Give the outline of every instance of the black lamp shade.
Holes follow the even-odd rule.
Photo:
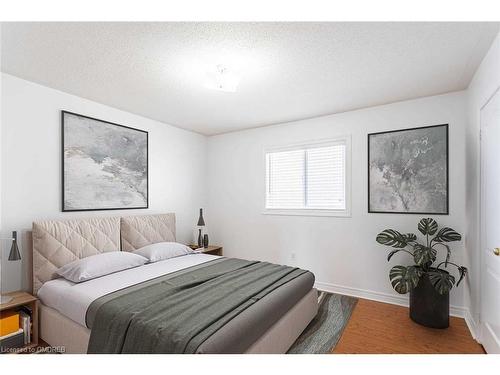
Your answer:
[[[197,225],[200,226],[205,226],[205,224],[203,216],[203,210],[204,209],[200,208],[200,214],[199,219]]]
[[[12,244],[9,255],[8,260],[10,261],[14,261],[21,260],[21,256],[18,248],[17,241],[17,232],[15,231],[12,232],[12,237],[13,239]]]

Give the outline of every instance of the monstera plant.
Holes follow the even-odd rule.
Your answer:
[[[395,265],[389,272],[390,281],[395,291],[401,294],[410,293],[410,318],[420,324],[435,328],[446,328],[449,324],[449,293],[456,281],[455,277],[448,272],[448,266],[454,266],[458,271],[459,278],[456,287],[460,284],[467,272],[467,268],[451,262],[451,249],[448,243],[461,240],[461,234],[448,227],[444,227],[438,230],[438,223],[433,218],[422,218],[418,224],[418,230],[422,235],[420,239],[413,233],[401,233],[393,229],[386,229],[377,235],[376,242],[394,248],[388,255],[388,262],[397,253],[406,253],[414,263],[414,265]],[[435,265],[440,250],[444,252],[442,260]]]
[[[419,241],[416,235],[412,233],[403,234],[393,229],[386,229],[377,235],[376,240],[378,243],[395,248],[388,255],[388,262],[397,253],[402,252],[407,253],[413,260],[415,265],[406,266],[398,265],[394,266],[390,271],[389,276],[391,283],[396,292],[404,295],[417,286],[421,277],[425,274],[427,274],[436,291],[441,294],[447,294],[455,284],[455,277],[449,273],[446,269],[450,264],[458,270],[459,277],[456,287],[460,284],[467,272],[467,268],[456,264],[450,261],[451,255],[451,250],[448,243],[461,240],[461,235],[454,230],[448,227],[444,227],[439,230],[437,222],[431,218],[422,218],[418,224],[418,231],[424,236],[423,241]],[[438,252],[441,249],[446,252],[444,260],[433,266],[436,261]]]

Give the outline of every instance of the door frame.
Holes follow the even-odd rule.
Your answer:
[[[485,290],[483,272],[486,267],[484,253],[486,244],[485,235],[483,228],[483,225],[485,221],[484,217],[483,200],[484,195],[483,188],[483,158],[484,154],[483,149],[483,110],[493,99],[498,94],[500,94],[500,86],[499,84],[492,93],[486,100],[479,110],[479,187],[478,191],[479,195],[479,227],[478,225],[479,233],[479,292],[478,299],[479,309],[478,307],[479,315],[478,327],[476,327],[478,339],[478,341],[484,345],[491,339],[493,334],[485,332],[487,328],[483,323],[483,291]],[[492,344],[497,345],[497,343],[493,343]]]

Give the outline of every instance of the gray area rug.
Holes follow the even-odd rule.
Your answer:
[[[336,346],[357,302],[357,298],[341,295],[321,292],[320,299],[320,303],[317,315],[306,328],[289,350],[287,354],[327,354]]]

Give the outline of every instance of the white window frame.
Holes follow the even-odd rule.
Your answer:
[[[302,216],[319,216],[342,217],[351,217],[351,135],[343,135],[326,139],[316,140],[312,140],[298,143],[275,146],[265,147],[263,151],[264,188],[263,189],[263,209],[262,214],[269,215]],[[319,147],[323,145],[327,146],[334,144],[344,144],[346,148],[345,153],[345,209],[282,209],[266,208],[267,175],[266,154],[274,152],[288,151],[310,147]]]

